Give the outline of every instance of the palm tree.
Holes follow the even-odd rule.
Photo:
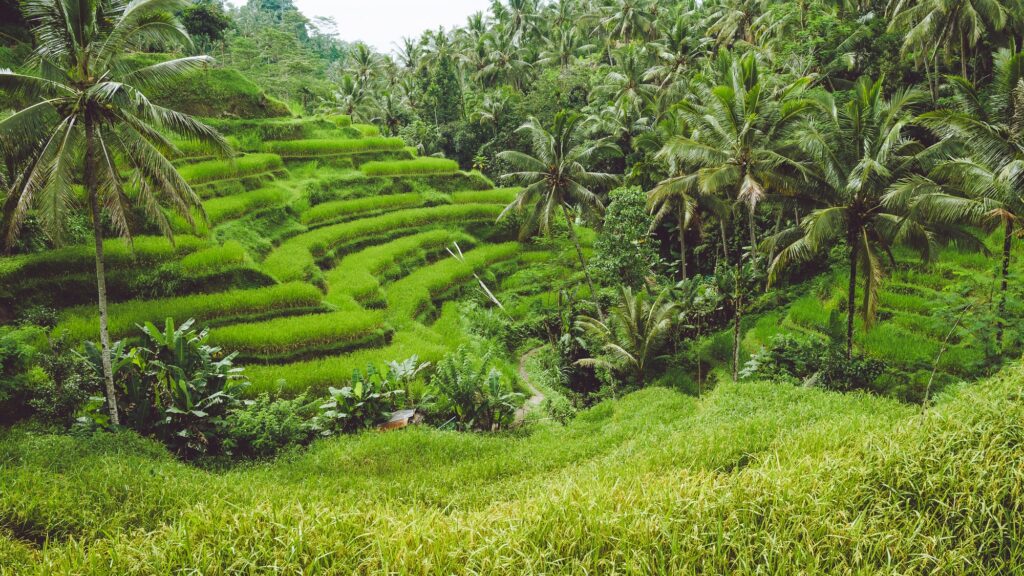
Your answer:
[[[30,62],[36,74],[0,70],[0,88],[35,102],[0,122],[0,141],[5,156],[24,155],[26,168],[4,203],[2,229],[4,244],[10,246],[31,209],[58,242],[70,211],[76,203],[71,183],[76,164],[81,161],[85,194],[93,225],[103,371],[112,424],[119,424],[111,364],[103,244],[103,212],[121,235],[130,240],[130,208],[134,202],[170,236],[172,228],[161,206],[167,205],[192,224],[194,209],[203,214],[200,200],[164,155],[176,149],[158,130],[169,130],[194,141],[203,142],[226,154],[231,149],[215,130],[184,115],[151,103],[142,92],[148,88],[181,80],[183,74],[205,67],[212,60],[205,56],[184,57],[128,71],[124,56],[154,41],[191,46],[188,34],[171,14],[190,3],[178,0],[138,0],[128,3],[106,0],[29,0],[23,4],[24,15],[31,24],[37,45]]]
[[[642,290],[634,294],[630,287],[622,286],[620,303],[611,309],[608,322],[583,315],[575,322],[578,328],[601,342],[601,350],[606,358],[588,358],[577,361],[577,365],[603,367],[631,372],[635,385],[642,386],[651,364],[655,359],[671,330],[677,306],[667,298],[668,291],[663,291],[651,301],[646,291]]]
[[[1004,29],[1010,17],[1010,11],[1002,0],[890,0],[888,10],[891,15],[889,30],[906,30],[904,51],[912,50],[923,45],[934,55],[942,48],[953,52],[959,51],[962,77],[968,77],[967,60],[970,49],[986,36]]]
[[[605,15],[600,22],[602,27],[608,30],[609,38],[625,43],[635,40],[644,40],[651,39],[657,32],[655,25],[657,4],[648,0],[612,0],[606,9]]]
[[[864,77],[855,84],[853,96],[845,106],[838,106],[828,92],[820,95],[822,118],[807,121],[792,137],[816,168],[813,183],[814,197],[822,206],[803,218],[799,226],[781,232],[766,243],[782,245],[769,268],[769,284],[777,281],[780,272],[792,263],[801,262],[828,251],[834,245],[845,242],[848,249],[849,276],[847,298],[847,354],[852,358],[858,272],[863,272],[863,302],[861,310],[866,329],[874,323],[878,302],[878,290],[884,273],[881,254],[891,256],[892,246],[902,243],[918,249],[925,260],[932,258],[934,237],[919,221],[886,210],[883,200],[888,187],[917,167],[925,148],[905,132],[914,108],[924,100],[924,94],[916,90],[900,90],[888,101],[883,95],[881,82]]]
[[[972,157],[952,159],[939,165],[928,178],[918,178],[901,183],[900,189],[894,190],[893,202],[911,201],[924,217],[947,223],[956,223],[964,218],[980,223],[1000,222],[1004,230],[999,311],[1000,323],[996,340],[1001,346],[1013,240],[1018,218],[1024,216],[1024,125],[1020,122],[1024,114],[1024,52],[1014,53],[1004,49],[995,55],[995,82],[983,93],[965,78],[949,78],[956,95],[956,108],[927,112],[920,117],[920,122],[945,138],[961,144]]]
[[[556,117],[550,131],[535,118],[531,118],[516,131],[526,136],[531,143],[532,155],[513,150],[503,151],[497,157],[508,163],[516,171],[503,175],[505,179],[516,181],[524,187],[513,201],[500,215],[499,219],[511,212],[528,212],[521,229],[524,236],[537,230],[550,234],[552,221],[556,219],[560,209],[566,220],[570,236],[599,314],[601,315],[596,293],[574,225],[573,209],[603,212],[603,204],[592,187],[614,185],[619,179],[615,175],[591,171],[590,166],[597,155],[615,149],[604,141],[589,142],[584,140],[580,126],[580,116],[574,113],[560,112]]]
[[[804,168],[790,153],[785,135],[812,105],[802,96],[808,80],[802,79],[774,90],[760,74],[753,53],[735,58],[724,52],[719,65],[723,70],[724,82],[718,85],[697,84],[692,97],[679,103],[677,113],[689,131],[668,140],[657,156],[682,170],[676,178],[692,177],[702,195],[723,197],[746,207],[751,249],[757,249],[755,211],[769,190],[784,194],[794,194],[799,188],[796,176]],[[735,260],[737,289],[735,296],[733,374],[738,378],[739,364],[739,336],[742,317],[742,294],[738,293],[742,254],[737,252]],[[727,260],[729,252],[722,221],[723,251]],[[671,186],[682,186],[686,180],[676,180]]]

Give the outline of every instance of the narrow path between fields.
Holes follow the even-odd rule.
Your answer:
[[[529,412],[539,407],[545,398],[545,395],[530,382],[529,375],[526,369],[526,360],[541,350],[540,346],[527,352],[520,357],[518,367],[518,374],[531,394],[522,407],[517,410],[515,414],[514,424],[518,426],[524,422],[526,417]]]

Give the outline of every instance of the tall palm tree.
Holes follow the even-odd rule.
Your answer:
[[[634,293],[630,287],[622,286],[620,303],[610,310],[608,322],[583,315],[576,322],[578,328],[602,342],[601,349],[606,358],[588,358],[577,361],[578,365],[604,367],[615,370],[624,370],[630,372],[636,386],[642,386],[650,368],[671,330],[677,306],[667,298],[668,291],[662,292],[652,300],[644,290]]]
[[[560,210],[566,219],[569,235],[575,247],[580,264],[600,315],[600,307],[596,299],[597,295],[574,224],[573,210],[580,209],[603,213],[603,205],[593,187],[614,185],[618,180],[616,175],[591,171],[590,167],[597,155],[615,149],[605,141],[585,141],[580,124],[581,117],[574,113],[560,112],[549,131],[535,118],[530,119],[516,131],[527,137],[531,144],[532,154],[511,150],[500,152],[498,157],[509,164],[516,171],[503,175],[505,179],[518,182],[524,188],[502,213],[499,219],[513,211],[526,214],[521,230],[524,237],[536,231],[551,234],[552,225]]]
[[[996,53],[994,65],[995,80],[984,93],[963,77],[948,78],[955,93],[955,107],[928,112],[921,115],[920,122],[941,136],[959,143],[970,157],[957,157],[938,165],[928,178],[921,177],[904,181],[893,193],[892,202],[903,203],[910,201],[923,217],[946,223],[955,223],[966,218],[978,223],[1000,223],[1004,229],[1001,270],[1000,323],[997,333],[997,342],[1001,346],[1013,240],[1016,234],[1018,218],[1024,217],[1024,121],[1024,52],[1013,53],[1005,49]]]
[[[882,255],[891,256],[892,246],[906,244],[919,250],[923,258],[931,259],[936,237],[917,220],[887,210],[883,202],[888,186],[917,168],[926,149],[905,130],[916,106],[923,102],[924,94],[916,90],[900,90],[890,100],[884,97],[881,80],[874,81],[863,76],[855,85],[852,99],[843,106],[837,105],[829,93],[820,94],[822,116],[805,123],[792,138],[815,166],[814,197],[822,206],[802,219],[800,226],[783,231],[768,241],[782,246],[769,267],[769,285],[777,280],[781,271],[791,264],[808,260],[845,241],[847,248],[849,272],[847,300],[847,354],[852,358],[858,274],[862,272],[863,284],[862,317],[867,328],[873,324],[877,311],[879,287],[883,277]]]
[[[199,199],[165,156],[176,149],[157,129],[169,130],[194,141],[205,142],[224,154],[231,152],[227,144],[213,129],[183,114],[152,104],[143,93],[148,88],[180,80],[182,76],[212,62],[205,55],[175,59],[130,71],[123,60],[127,54],[153,42],[190,46],[189,36],[172,14],[190,4],[183,0],[28,0],[22,6],[37,43],[30,61],[34,74],[0,70],[0,87],[35,102],[0,122],[0,141],[5,155],[25,155],[27,167],[4,204],[2,227],[4,243],[9,246],[31,209],[56,239],[76,202],[72,188],[75,166],[81,161],[86,200],[93,224],[103,372],[112,424],[119,424],[111,364],[103,244],[103,213],[122,236],[130,239],[130,206],[135,203],[170,236],[172,227],[161,207],[169,206],[192,224],[194,210],[203,211]]]
[[[751,249],[756,250],[758,244],[755,217],[756,208],[770,190],[782,194],[795,194],[799,187],[796,176],[803,168],[788,150],[786,135],[812,105],[803,95],[809,80],[804,79],[779,87],[774,87],[760,75],[754,55],[750,53],[736,57],[723,52],[719,65],[723,78],[721,84],[697,83],[691,97],[679,103],[676,112],[689,131],[669,139],[658,156],[681,169],[677,178],[693,177],[702,195],[718,196],[746,207]],[[735,293],[733,375],[739,377],[739,336],[742,317],[742,294],[738,293],[742,253],[737,252],[735,259],[737,289]],[[723,220],[723,251],[728,259],[729,250],[725,237]],[[672,186],[680,185],[686,180],[677,180]]]
[[[966,78],[968,74],[967,61],[969,52],[981,40],[990,34],[1003,30],[1009,21],[1011,13],[1005,0],[890,0],[887,10],[891,15],[890,30],[906,30],[903,50],[908,51],[923,45],[934,55],[940,48],[953,52],[959,52],[962,76]]]
[[[603,17],[600,22],[602,27],[607,29],[609,38],[617,42],[626,43],[636,40],[645,40],[653,38],[657,34],[656,21],[657,3],[646,0],[611,0],[606,9]]]

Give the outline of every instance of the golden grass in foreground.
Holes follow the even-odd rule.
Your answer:
[[[423,429],[325,440],[291,457],[217,473],[198,470],[172,460],[155,444],[126,435],[86,439],[32,434],[22,428],[0,435],[0,557],[0,572],[11,574],[382,574],[808,574],[1014,573],[1024,564],[1024,465],[1024,404],[1021,399],[1021,367],[962,392],[922,417],[917,409],[882,399],[759,383],[726,384],[699,401],[665,389],[650,389],[592,408],[566,427],[542,426],[523,438],[473,435]]]

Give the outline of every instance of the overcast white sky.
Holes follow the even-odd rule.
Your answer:
[[[423,30],[464,24],[467,16],[474,12],[485,10],[490,4],[488,0],[293,0],[301,12],[310,18],[318,16],[332,17],[336,22],[340,39],[351,42],[361,40],[383,52],[392,52],[395,43],[405,36],[418,37]]]

